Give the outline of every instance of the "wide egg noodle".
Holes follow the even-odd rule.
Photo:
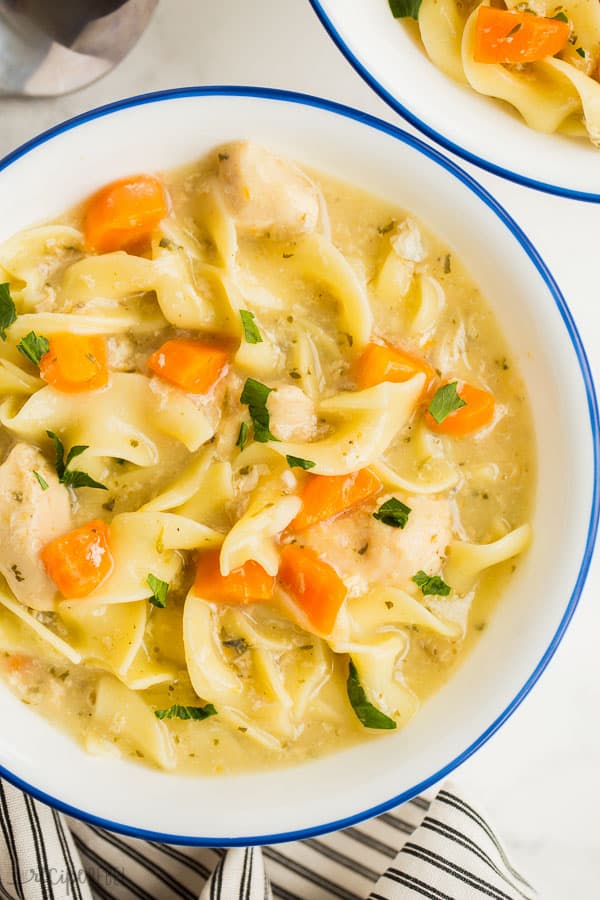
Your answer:
[[[408,381],[400,383],[385,382],[365,390],[341,393],[322,401],[319,408],[320,415],[332,421],[332,433],[322,439],[309,442],[273,442],[269,445],[276,453],[308,459],[315,464],[311,470],[314,474],[329,475],[340,475],[349,473],[368,466],[384,454],[391,442],[413,413],[424,384],[425,375],[417,374]]]
[[[175,767],[175,754],[173,744],[167,726],[155,716],[151,708],[140,695],[129,689],[117,679],[109,675],[104,675],[98,682],[92,722],[102,734],[107,733],[137,750],[162,769],[170,770]],[[94,737],[93,730],[90,737]]]
[[[0,404],[0,423],[17,437],[43,444],[47,443],[46,432],[50,430],[60,435],[66,445],[87,445],[89,456],[104,456],[124,459],[139,466],[151,466],[157,463],[162,452],[168,452],[168,437],[178,441],[193,452],[213,436],[214,430],[204,413],[182,392],[138,374],[114,372],[107,388],[93,394],[93,403],[89,393],[64,394],[49,386],[38,391],[21,406],[9,399]]]

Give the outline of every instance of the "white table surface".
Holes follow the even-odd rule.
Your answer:
[[[551,665],[528,698],[494,738],[459,770],[455,778],[477,803],[484,805],[527,876],[537,885],[543,900],[587,900],[600,895],[600,828],[594,806],[600,799],[600,684],[598,660],[600,629],[600,566],[596,557],[578,611]],[[127,59],[103,80],[75,94],[50,100],[0,100],[0,155],[52,124],[94,106],[136,93],[177,86],[224,83],[276,86],[325,96],[360,108],[401,125],[401,121],[356,75],[326,35],[306,0],[219,0],[218,4],[198,0],[162,0],[149,28]],[[600,206],[558,199],[505,182],[465,164],[466,168],[497,197],[524,228],[551,267],[567,299],[589,351],[595,378],[600,384],[600,293],[596,279],[600,272]]]

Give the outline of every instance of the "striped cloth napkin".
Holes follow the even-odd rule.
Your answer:
[[[0,897],[4,900],[190,900],[333,900],[409,900],[428,897],[432,900],[476,900],[481,897],[499,900],[531,900],[537,893],[512,866],[498,838],[485,819],[447,783],[429,801],[422,796],[369,821],[323,837],[274,846],[224,850],[183,847],[128,838],[66,817],[38,802],[6,782],[0,781]]]

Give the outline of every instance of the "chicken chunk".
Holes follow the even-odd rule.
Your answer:
[[[299,388],[291,385],[280,387],[270,393],[267,402],[267,406],[270,416],[270,430],[277,439],[284,441],[307,441],[313,439],[317,432],[317,419],[313,401]]]
[[[260,146],[249,142],[239,142],[223,147],[219,154],[219,178],[226,203],[240,231],[252,235],[263,235],[267,233],[275,239],[286,240],[315,230],[319,215],[319,201],[316,187],[298,167],[281,159]]]
[[[25,443],[18,443],[0,467],[0,571],[18,601],[36,610],[53,610],[57,588],[47,575],[39,556],[40,550],[50,541],[72,528],[70,500],[67,488],[59,483],[57,476],[38,449]],[[36,471],[42,480],[42,485],[35,476]]]
[[[404,500],[411,510],[405,529],[395,528],[375,519],[372,514],[388,497],[379,497],[375,503],[366,504],[353,512],[346,513],[336,519],[317,524],[302,532],[303,543],[317,551],[336,569],[345,582],[351,595],[360,595],[375,585],[392,586],[413,591],[415,586],[411,579],[420,569],[432,575],[439,573],[444,555],[451,538],[451,512],[449,500],[415,496]]]

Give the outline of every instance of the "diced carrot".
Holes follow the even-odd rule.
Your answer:
[[[152,232],[168,213],[168,198],[164,187],[160,180],[152,175],[144,174],[125,178],[111,183],[102,188],[89,200],[84,218],[84,233],[87,246],[98,253],[103,253],[119,250],[126,250],[149,238]]]
[[[273,594],[275,583],[275,577],[268,574],[260,564],[253,560],[247,561],[243,566],[232,571],[226,576],[221,575],[219,559],[221,553],[218,549],[205,552],[198,557],[196,570],[195,585],[195,592],[202,598],[216,602],[235,603],[246,603],[270,600]]]
[[[547,18],[520,11],[498,9],[487,6],[481,6],[478,11],[475,30],[474,60],[480,63],[505,64],[518,64],[536,62],[548,57],[554,56],[566,46],[570,32],[569,24],[560,20]]]
[[[151,370],[165,380],[190,393],[206,393],[219,378],[230,359],[230,352],[222,346],[189,339],[171,339],[164,344],[148,358],[148,365]]]
[[[100,519],[94,519],[82,526],[52,541],[41,550],[40,556],[48,574],[64,597],[71,599],[77,599],[85,597],[106,580],[113,568],[114,562],[111,550],[109,527]]]
[[[346,587],[334,569],[317,555],[314,550],[294,544],[287,544],[282,548],[280,569],[278,575],[279,581],[295,603],[300,607],[316,630],[325,635],[330,634],[334,626],[340,608],[345,599],[347,591]]]
[[[40,373],[50,386],[62,392],[73,393],[97,390],[107,385],[109,376],[107,361],[106,340],[100,336],[64,333],[55,335],[49,339],[49,350],[40,360]]]
[[[326,520],[357,505],[380,491],[383,485],[378,477],[367,468],[346,475],[334,476],[308,475],[301,493],[302,507],[290,525],[293,530],[302,530],[318,522]]]
[[[467,404],[452,412],[438,424],[428,411],[426,415],[426,424],[433,431],[451,436],[459,437],[467,435],[489,424],[494,416],[495,406],[495,400],[492,394],[484,390],[460,381],[456,390],[459,397]]]
[[[386,381],[395,382],[403,382],[408,380],[418,373],[423,373],[426,377],[422,397],[428,396],[437,382],[437,376],[435,371],[425,359],[388,344],[374,343],[369,343],[357,362],[356,373],[356,379],[359,388],[364,389]]]

